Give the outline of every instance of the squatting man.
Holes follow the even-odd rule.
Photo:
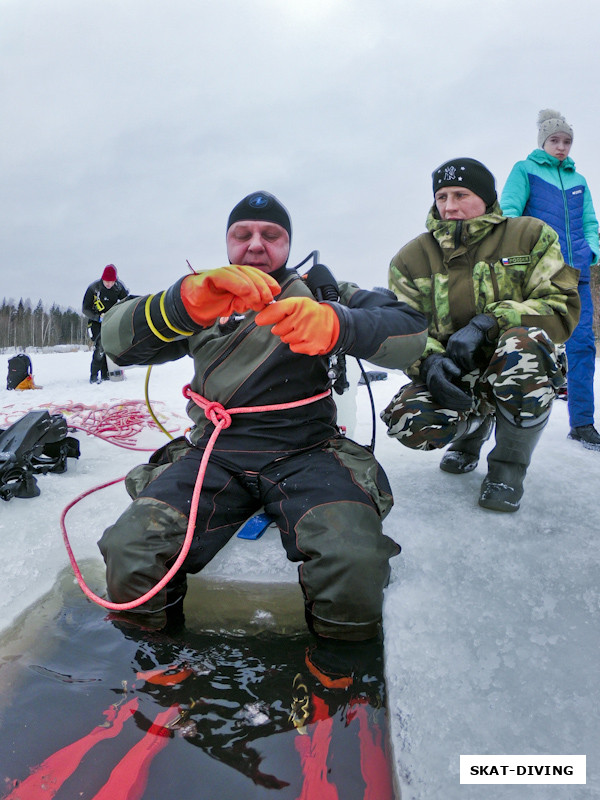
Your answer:
[[[103,319],[102,340],[107,353],[118,365],[157,364],[190,355],[194,360],[193,392],[226,408],[271,406],[315,397],[330,388],[330,355],[345,354],[360,357],[382,367],[403,369],[416,361],[425,346],[427,321],[419,310],[382,291],[366,291],[351,283],[340,283],[338,302],[318,302],[298,270],[287,267],[292,231],[289,213],[274,195],[263,191],[250,194],[233,207],[227,223],[226,244],[230,265],[186,276],[162,292],[121,302]],[[398,545],[382,533],[382,521],[394,502],[386,475],[369,450],[340,435],[331,394],[290,410],[264,410],[232,416],[231,425],[221,431],[210,458],[198,504],[193,543],[182,567],[169,585],[131,616],[147,627],[160,628],[182,616],[187,573],[198,573],[229,540],[244,521],[262,506],[278,525],[287,558],[298,563],[308,625],[318,640],[363,641],[377,636],[381,618],[383,591],[389,576],[389,559],[400,551]],[[108,592],[113,603],[128,602],[143,595],[165,575],[180,550],[187,530],[193,490],[202,456],[215,426],[201,407],[191,400],[187,409],[193,424],[189,437],[173,441],[128,476],[126,484],[133,501],[119,519],[104,532],[99,544],[106,563]]]
[[[427,316],[429,334],[425,350],[406,372],[412,381],[401,389],[381,415],[388,427],[388,434],[410,448],[428,450],[450,446],[439,463],[442,470],[456,474],[467,473],[476,468],[481,448],[495,426],[495,446],[488,455],[488,471],[481,486],[479,506],[496,511],[513,512],[519,509],[526,473],[535,447],[548,419],[557,390],[565,381],[565,366],[555,348],[569,337],[578,322],[580,305],[577,289],[578,271],[564,263],[556,231],[533,217],[506,218],[497,201],[494,177],[482,163],[470,158],[457,158],[443,164],[432,173],[434,202],[427,219],[427,232],[408,243],[394,256],[389,269],[389,284],[399,299]]]

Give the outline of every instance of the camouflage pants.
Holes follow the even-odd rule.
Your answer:
[[[537,419],[547,411],[553,400],[557,389],[565,383],[566,364],[545,332],[538,328],[514,327],[502,334],[487,366],[483,371],[477,370],[462,376],[459,386],[473,396],[473,408],[467,412],[460,412],[442,407],[435,402],[424,384],[415,382],[403,386],[380,416],[388,427],[388,434],[412,449],[429,450],[443,448],[455,439],[458,425],[473,416],[481,416],[493,413],[501,406],[507,417],[522,421]]]

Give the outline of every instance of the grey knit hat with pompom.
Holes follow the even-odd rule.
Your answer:
[[[551,109],[544,109],[539,112],[537,121],[538,129],[538,147],[542,149],[547,138],[551,135],[558,132],[563,132],[569,135],[573,140],[573,130],[564,117],[558,111]]]

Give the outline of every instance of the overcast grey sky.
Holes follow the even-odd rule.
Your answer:
[[[573,159],[588,181],[600,213],[600,165],[598,157],[599,10],[587,0],[412,0],[135,0],[0,0],[0,78],[2,87],[0,217],[1,299],[20,297],[79,308],[85,287],[112,261],[131,292],[141,294],[167,287],[187,271],[186,258],[197,270],[226,264],[224,236],[227,214],[240,198],[257,188],[273,191],[290,210],[294,227],[291,260],[295,264],[316,248],[338,278],[353,279],[366,288],[387,283],[387,265],[398,248],[422,231],[431,199],[430,173],[441,162],[460,155],[479,158],[496,174],[500,190],[513,163],[537,147],[536,112],[545,106],[560,110],[574,128]]]

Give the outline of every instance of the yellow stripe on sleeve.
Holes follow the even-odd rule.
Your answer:
[[[181,335],[186,336],[192,336],[194,332],[183,331],[173,326],[168,319],[166,315],[164,304],[165,300],[166,290],[161,294],[159,304],[161,313],[164,321],[168,328],[174,332]]]
[[[177,337],[169,338],[165,337],[158,331],[151,318],[150,305],[155,295],[150,295],[147,300],[145,306],[145,318],[148,325],[153,334],[160,340],[168,343],[176,341]]]

